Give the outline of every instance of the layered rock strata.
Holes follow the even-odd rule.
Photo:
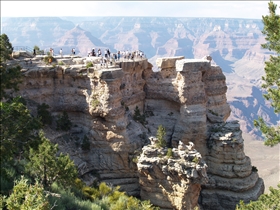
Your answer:
[[[195,150],[192,142],[187,146],[183,143],[181,141],[177,148],[170,149],[164,148],[159,148],[154,144],[143,147],[142,152],[137,164],[139,173],[139,179],[141,191],[141,199],[150,200],[154,205],[158,206],[162,209],[176,209],[180,210],[189,209],[194,209],[197,205],[198,198],[201,188],[201,184],[206,183],[208,179],[206,172],[207,167],[204,161],[202,160],[201,155],[197,150]]]
[[[168,59],[164,58],[158,59],[157,63],[160,70],[159,72],[145,72],[146,88],[146,97],[145,110],[151,112],[155,112],[155,123],[149,124],[150,129],[156,130],[159,122],[164,124],[167,129],[167,138],[175,147],[179,141],[186,143],[190,141],[194,142],[199,152],[204,156],[207,152],[205,145],[208,134],[207,125],[209,120],[223,122],[230,114],[230,109],[227,103],[225,94],[227,89],[225,81],[225,77],[219,66],[211,66],[210,61],[202,59],[182,59],[182,56]],[[216,119],[208,113],[218,113]],[[167,120],[160,120],[165,117]],[[153,124],[157,125],[154,128]]]
[[[208,154],[204,157],[207,163],[208,167],[207,173],[209,177],[209,182],[203,186],[203,188],[200,194],[200,203],[205,210],[224,209],[235,209],[236,205],[240,200],[244,200],[244,202],[248,202],[251,200],[256,200],[264,191],[264,184],[262,179],[258,176],[256,168],[252,165],[249,157],[244,154],[244,142],[238,121],[231,121],[233,122],[217,123],[211,126],[210,130],[211,134],[208,140],[207,139]]]
[[[214,140],[215,124],[224,123],[230,113],[230,109],[226,99],[226,93],[227,89],[224,76],[220,67],[211,64],[211,60],[197,59],[186,59],[182,57],[175,57],[171,58],[162,58],[157,61],[160,71],[152,72],[152,66],[146,59],[126,60],[109,65],[105,68],[100,66],[97,59],[90,61],[95,63],[93,67],[87,68],[85,63],[89,62],[87,58],[64,58],[60,61],[66,65],[47,66],[38,58],[32,60],[32,64],[26,65],[24,60],[17,60],[23,67],[22,71],[24,76],[19,92],[27,101],[29,107],[36,117],[37,104],[47,103],[54,118],[66,111],[74,126],[69,132],[57,132],[51,129],[46,132],[47,137],[59,144],[61,150],[68,153],[78,167],[80,175],[90,185],[96,179],[117,185],[131,195],[140,195],[141,188],[139,184],[139,175],[137,171],[137,166],[133,161],[144,145],[149,143],[149,137],[156,134],[158,126],[162,125],[166,130],[166,139],[169,147],[177,148],[180,141],[186,144],[193,141],[197,149],[208,166],[209,184],[203,184],[200,198],[201,208],[215,209],[217,206],[222,209],[231,208],[246,194],[246,200],[255,199],[262,193],[263,185],[256,172],[252,172],[249,158],[244,155],[241,133],[233,132],[240,139],[233,144],[229,143],[221,157],[220,144],[225,145],[229,141]],[[169,194],[153,199],[152,203],[158,204],[169,197],[173,201],[171,190],[177,190],[169,188]],[[195,189],[201,188],[190,180],[186,182]],[[173,176],[171,180],[179,182],[183,179]],[[238,188],[234,187],[243,181],[247,183]],[[228,160],[223,158],[229,158],[225,154],[230,154],[232,159]],[[88,139],[88,144],[84,144],[85,139]],[[229,177],[230,169],[234,170]],[[135,117],[137,109],[139,117]],[[187,193],[192,189],[187,187]],[[196,190],[192,196],[196,197]],[[213,144],[210,149],[209,142]],[[173,205],[171,201],[168,208]],[[212,199],[212,195],[218,197]],[[217,203],[222,203],[219,207]],[[180,207],[172,206],[176,209]],[[193,204],[198,201],[194,200]]]
[[[151,66],[146,59],[135,61],[120,62],[107,68],[96,65],[87,69],[85,64],[76,64],[82,61],[78,59],[64,58],[63,62],[72,63],[72,65],[46,65],[38,58],[33,60],[32,64],[25,65],[25,61],[18,61],[23,67],[22,71],[24,76],[24,80],[20,87],[20,95],[27,99],[28,105],[36,117],[36,109],[38,104],[46,103],[50,106],[49,110],[52,114],[54,118],[66,111],[74,126],[69,133],[58,133],[54,131],[50,131],[46,133],[49,138],[60,145],[60,149],[64,152],[69,153],[77,166],[82,177],[86,176],[91,184],[96,177],[103,181],[112,183],[114,185],[119,185],[131,195],[139,195],[140,191],[136,164],[131,161],[135,155],[135,151],[140,150],[147,140],[143,134],[147,130],[140,124],[131,119],[136,106],[143,110],[145,96],[144,87],[145,82],[142,77],[142,72]],[[85,136],[89,139],[89,147],[83,150],[81,145]],[[82,62],[85,63],[85,57]]]

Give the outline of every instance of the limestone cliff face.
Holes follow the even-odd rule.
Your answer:
[[[161,71],[152,72],[152,65],[145,59],[127,60],[115,63],[107,68],[101,68],[99,64],[87,69],[85,65],[87,58],[69,58],[60,60],[68,65],[58,66],[45,66],[38,58],[34,59],[32,66],[27,66],[22,60],[24,79],[20,89],[20,94],[27,99],[28,105],[35,116],[37,104],[47,103],[54,117],[66,111],[74,126],[70,132],[59,133],[51,129],[46,130],[46,135],[54,142],[58,143],[62,151],[68,152],[78,167],[80,175],[89,185],[96,179],[118,185],[129,194],[151,199],[152,203],[157,204],[166,201],[162,208],[191,209],[199,202],[202,209],[234,209],[235,205],[239,199],[256,199],[263,191],[263,183],[256,172],[252,171],[250,160],[244,153],[241,132],[237,123],[228,124],[224,122],[230,114],[230,109],[227,103],[226,94],[227,89],[224,74],[219,66],[211,65],[210,61],[202,59],[187,59],[183,57],[159,58],[157,64]],[[205,182],[205,175],[198,176],[195,180],[189,177],[183,178],[176,172],[167,183],[168,175],[164,173],[166,166],[173,160],[167,160],[161,165],[149,156],[144,146],[150,143],[149,137],[155,136],[159,125],[165,126],[167,143],[177,155],[176,149],[182,144],[194,143],[197,155],[208,165],[207,172],[210,181]],[[145,117],[141,123],[133,118],[136,108],[140,109],[140,114]],[[142,163],[151,161],[152,171],[146,170]],[[84,137],[90,139],[87,148],[81,147]],[[140,157],[138,167],[134,160],[141,152],[143,147],[143,152]],[[183,157],[189,157],[194,150],[186,150]],[[150,148],[151,154],[156,155],[160,150]],[[153,177],[152,181],[146,183],[145,179],[149,176]],[[166,189],[166,194],[161,188],[158,183]],[[158,196],[148,196],[157,193]],[[99,63],[96,59],[92,62]],[[174,193],[179,189],[180,193]],[[188,172],[183,170],[183,174]],[[190,195],[193,199],[189,200]]]
[[[37,104],[47,103],[51,108],[51,111],[54,117],[66,110],[74,126],[69,134],[59,134],[52,131],[47,133],[48,137],[60,145],[61,150],[69,153],[78,166],[80,174],[87,177],[89,184],[96,174],[102,180],[122,187],[132,195],[136,195],[140,193],[136,164],[131,161],[135,155],[135,151],[141,149],[146,140],[143,134],[146,131],[142,125],[132,120],[132,115],[136,106],[143,109],[145,96],[144,87],[145,82],[142,77],[142,72],[146,69],[151,67],[147,60],[131,61],[124,62],[106,69],[101,69],[97,70],[96,66],[87,70],[84,64],[75,64],[76,60],[64,59],[63,62],[67,62],[71,65],[58,66],[54,67],[45,65],[39,61],[34,60],[32,66],[27,66],[23,63],[24,80],[20,88],[20,93],[29,101],[29,105],[36,115],[36,111]],[[85,135],[90,140],[90,146],[87,150],[83,150],[76,144],[82,141]]]

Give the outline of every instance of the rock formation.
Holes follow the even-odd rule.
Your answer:
[[[159,195],[149,197],[154,204],[165,203],[161,208],[172,209],[190,209],[197,204],[199,191],[200,195],[199,203],[202,209],[233,209],[240,199],[250,200],[255,199],[263,192],[263,182],[252,168],[249,158],[245,156],[243,149],[243,141],[238,123],[225,123],[230,113],[230,108],[227,103],[226,94],[227,88],[224,74],[219,66],[211,65],[210,60],[200,59],[187,59],[180,57],[164,58],[156,60],[160,71],[152,72],[152,66],[146,59],[122,60],[112,64],[105,68],[97,64],[92,67],[87,68],[85,64],[90,58],[64,58],[60,61],[66,65],[47,66],[38,57],[34,58],[32,64],[26,65],[24,61],[17,60],[23,67],[24,80],[21,85],[19,94],[25,98],[34,115],[38,104],[47,103],[50,107],[50,111],[55,118],[65,110],[74,125],[70,132],[59,133],[51,129],[46,130],[46,135],[54,142],[58,143],[62,151],[69,153],[79,170],[80,175],[88,184],[92,184],[96,179],[118,185],[131,195],[141,195],[144,199],[150,195]],[[142,147],[150,143],[149,137],[154,136],[159,125],[165,126],[167,143],[178,157],[169,159],[151,158],[155,155],[167,152],[163,149],[156,149],[152,147]],[[194,143],[195,149],[185,150],[182,155],[179,148],[190,143]],[[188,164],[195,151],[195,156],[202,156],[197,165]],[[204,160],[208,166],[207,173],[209,180],[206,184],[206,174],[196,175],[196,171],[205,171]],[[138,169],[134,160],[144,148],[139,160]],[[152,170],[144,169],[146,162]],[[177,171],[185,165],[187,170]],[[146,182],[147,177],[151,177],[150,182]],[[94,58],[93,63],[99,62]],[[84,144],[87,138],[88,144]]]
[[[209,182],[203,186],[200,196],[200,203],[203,207],[203,209],[235,209],[236,204],[241,200],[248,202],[251,200],[256,200],[264,191],[264,187],[263,180],[259,178],[256,168],[251,165],[250,158],[245,155],[242,134],[239,123],[237,121],[216,123],[210,127],[211,134],[207,141],[208,153],[205,158],[208,166],[208,170],[207,173],[209,178]]]
[[[207,167],[205,163],[202,159],[200,153],[194,149],[192,141],[187,147],[184,143],[180,142],[177,148],[169,149],[169,155],[167,148],[158,148],[155,144],[142,147],[144,148],[137,164],[139,173],[139,179],[141,191],[141,198],[147,200],[151,200],[153,204],[158,206],[162,209],[178,209],[182,210],[187,209],[194,209],[197,205],[198,198],[201,188],[201,184],[205,184],[208,180],[206,172]]]

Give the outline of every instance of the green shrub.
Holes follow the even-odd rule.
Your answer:
[[[258,172],[258,171],[257,167],[253,166],[252,167],[252,172]]]
[[[137,165],[138,161],[138,157],[134,157],[132,160],[132,162],[136,163]]]
[[[259,197],[257,201],[249,201],[251,202],[247,204],[246,205],[242,199],[238,205],[236,205],[236,210],[279,210],[280,208],[280,182],[278,185],[278,188],[269,187],[270,192],[267,194],[263,194]]]
[[[88,68],[93,67],[93,63],[91,62],[90,62],[86,64],[86,68]]]
[[[99,100],[97,99],[98,97],[98,93],[97,95],[96,93],[92,95],[92,99],[90,103],[93,109],[95,109],[99,104]]]
[[[166,156],[169,158],[173,157],[173,155],[172,148],[168,148],[168,150]]]
[[[69,119],[67,112],[63,111],[63,115],[61,115],[63,116],[59,115],[57,120],[56,121],[56,127],[57,125],[56,129],[59,130],[66,131],[70,130],[72,126],[72,122]]]
[[[158,140],[157,144],[155,144],[159,147],[164,147],[166,146],[166,142],[165,137],[166,133],[165,128],[161,125],[159,125],[157,132],[157,136],[156,136]]]
[[[7,208],[10,210],[15,209],[23,209],[42,210],[46,210],[50,209],[50,206],[46,195],[45,195],[43,186],[37,182],[33,185],[27,183],[28,180],[22,177],[20,181],[15,181],[15,186],[14,186],[12,194],[6,199]]]
[[[6,196],[3,196],[1,193],[0,195],[0,209],[4,209],[4,208],[6,205]]]
[[[46,124],[51,125],[52,123],[52,119],[53,121],[51,114],[48,110],[50,108],[48,104],[43,103],[43,104],[37,106],[37,115],[39,119],[40,117],[40,119],[44,126]]]
[[[143,114],[141,115],[140,111],[137,105],[136,108],[135,107],[133,118],[134,120],[139,122],[143,125],[147,124],[145,115]]]
[[[199,163],[199,158],[196,156],[195,156],[192,161],[193,162],[197,164]]]
[[[53,62],[54,60],[55,62],[55,58],[53,57],[54,56],[48,55],[44,57],[43,60],[46,64],[49,64]]]

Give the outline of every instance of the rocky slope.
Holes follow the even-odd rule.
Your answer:
[[[153,72],[151,64],[145,59],[126,60],[112,63],[108,68],[101,67],[97,58],[77,58],[73,57],[57,58],[57,62],[63,62],[68,65],[45,66],[40,57],[34,58],[32,64],[26,65],[23,60],[15,60],[23,66],[24,79],[19,92],[27,101],[32,112],[35,116],[37,104],[47,103],[50,107],[50,111],[55,118],[65,110],[68,114],[70,119],[74,125],[70,132],[58,133],[51,129],[46,131],[48,137],[54,142],[58,143],[62,151],[69,153],[79,170],[80,175],[88,184],[92,184],[95,180],[105,181],[117,185],[132,195],[140,195],[144,196],[142,190],[147,190],[149,183],[141,181],[153,174],[152,170],[144,173],[141,166],[137,166],[134,160],[141,152],[142,147],[150,143],[149,137],[156,135],[158,126],[162,125],[166,130],[166,140],[169,146],[173,148],[176,154],[181,142],[187,145],[191,142],[195,144],[196,154],[204,160],[208,166],[207,173],[211,180],[205,184],[205,180],[196,181],[188,177],[183,179],[175,168],[174,175],[169,184],[182,182],[189,183],[189,191],[180,194],[173,194],[177,188],[166,188],[168,193],[151,199],[152,203],[158,204],[165,199],[169,200],[162,208],[169,209],[173,208],[178,209],[190,208],[197,204],[198,192],[201,192],[199,201],[201,208],[210,209],[215,209],[219,203],[221,209],[234,209],[235,205],[239,199],[256,199],[263,191],[263,182],[252,168],[249,158],[245,156],[243,149],[243,141],[238,123],[224,123],[230,114],[230,108],[227,102],[226,95],[227,88],[224,74],[219,66],[211,65],[211,60],[201,59],[186,59],[182,56],[169,58],[162,58],[157,60],[158,72]],[[164,174],[159,176],[155,175],[153,183],[162,183]],[[180,156],[188,158],[194,150],[190,149]],[[160,193],[160,186],[151,189],[150,193]],[[96,64],[92,67],[86,69],[85,64],[90,61]],[[141,155],[139,164],[150,161]],[[190,194],[194,190],[191,201],[185,196]],[[163,170],[158,164],[153,170]],[[157,154],[158,150],[150,153]],[[187,170],[182,174],[188,174]],[[204,174],[199,178],[205,178]]]

